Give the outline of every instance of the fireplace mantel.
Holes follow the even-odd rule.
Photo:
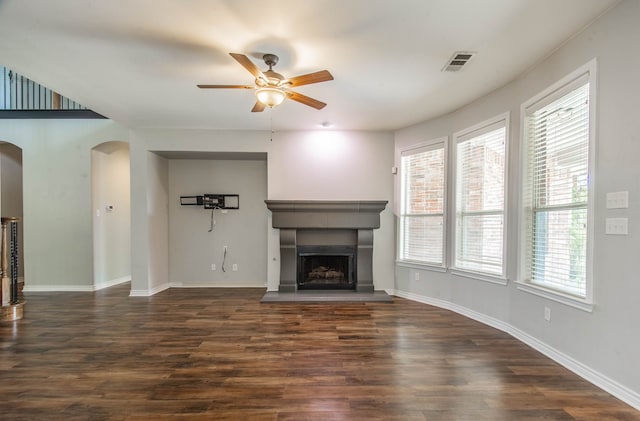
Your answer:
[[[380,214],[386,207],[388,201],[320,201],[298,200],[265,200],[267,208],[272,211],[272,224],[274,228],[322,228],[345,229],[374,229],[380,227]]]
[[[322,241],[327,241],[336,246],[336,240],[347,238],[344,233],[353,233],[357,250],[357,292],[373,292],[373,230],[380,227],[380,215],[389,201],[321,201],[299,200],[265,200],[267,207],[272,213],[272,227],[280,229],[281,270],[279,292],[296,292],[297,288],[296,283],[297,247],[302,244],[322,245]]]

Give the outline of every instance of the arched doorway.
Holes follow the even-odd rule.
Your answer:
[[[93,244],[93,284],[95,291],[131,280],[131,243],[130,202],[130,168],[129,145],[125,142],[112,141],[100,144],[92,149],[92,180]]]
[[[23,178],[22,149],[15,145],[5,142],[0,142],[0,213],[2,217],[19,217],[22,221],[23,215]],[[19,222],[18,227],[18,250],[19,254],[18,273],[21,283],[24,279],[23,224]]]

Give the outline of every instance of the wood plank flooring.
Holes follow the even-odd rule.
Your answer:
[[[0,324],[0,420],[416,420],[640,420],[640,413],[506,334],[448,311],[398,298],[392,303],[334,303],[260,304],[264,289],[171,289],[151,297],[128,297],[129,284],[94,293],[28,293],[24,320]]]

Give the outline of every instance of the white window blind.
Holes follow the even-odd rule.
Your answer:
[[[502,120],[457,138],[456,161],[456,197],[454,266],[460,269],[488,273],[494,275],[503,275],[505,183],[506,143],[506,120]]]
[[[587,297],[587,245],[589,150],[589,82],[586,75],[554,95],[526,110],[525,134],[527,139],[528,173],[525,199],[529,210],[527,217],[527,261],[529,282],[583,298]]]
[[[406,151],[401,154],[401,194],[400,239],[399,256],[400,260],[439,265],[443,265],[444,225],[445,166],[445,156],[444,141],[432,145]]]

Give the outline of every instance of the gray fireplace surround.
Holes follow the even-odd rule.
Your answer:
[[[265,200],[267,207],[272,213],[272,227],[280,229],[280,258],[281,264],[279,292],[288,293],[297,291],[297,250],[299,246],[350,246],[356,248],[356,281],[355,292],[374,293],[373,274],[373,230],[380,227],[380,215],[389,201],[319,201],[297,200]]]

